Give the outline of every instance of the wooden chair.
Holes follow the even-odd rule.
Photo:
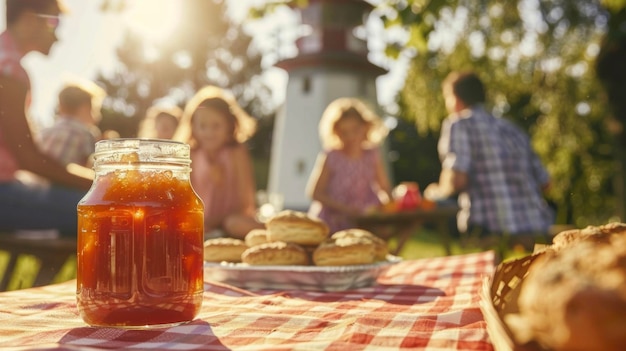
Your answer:
[[[0,282],[0,291],[5,291],[9,286],[10,283],[13,288],[25,288],[33,286],[40,286],[52,283],[67,261],[76,256],[76,241],[72,239],[58,238],[48,238],[44,239],[24,238],[12,234],[0,233],[0,251],[8,252],[9,258]],[[26,255],[33,256],[39,262],[39,269],[36,273],[34,281],[31,285],[20,272],[16,271],[18,267],[18,260]]]

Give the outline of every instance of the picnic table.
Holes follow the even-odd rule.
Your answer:
[[[417,229],[426,224],[434,224],[446,254],[451,256],[451,245],[450,223],[454,223],[457,214],[460,208],[455,204],[447,203],[438,205],[433,208],[420,208],[390,212],[372,212],[356,218],[356,225],[380,236],[384,239],[397,238],[397,244],[392,253],[398,255],[406,243]]]
[[[126,329],[90,327],[83,322],[77,312],[75,297],[76,281],[0,293],[0,345],[17,349],[58,350],[133,349],[188,350],[288,350],[295,349],[318,350],[493,350],[487,331],[486,323],[479,307],[479,292],[484,277],[493,275],[495,254],[491,251],[470,254],[403,261],[389,266],[373,285],[352,290],[327,292],[311,290],[248,290],[232,285],[206,280],[202,309],[196,319],[184,325],[158,329]]]

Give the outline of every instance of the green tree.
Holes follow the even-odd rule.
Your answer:
[[[603,40],[601,48],[596,64],[596,70],[601,83],[607,94],[607,101],[613,113],[612,119],[609,120],[610,130],[614,137],[615,142],[613,148],[617,163],[617,169],[615,182],[616,192],[622,196],[622,200],[617,203],[620,213],[626,213],[626,176],[626,131],[624,127],[626,123],[626,6],[626,0],[622,1],[604,1],[611,14],[608,24],[608,30]]]
[[[399,27],[405,30],[406,38],[390,35],[385,52],[392,59],[406,54],[412,57],[405,84],[397,98],[400,118],[414,122],[422,140],[418,143],[407,138],[409,134],[404,127],[391,133],[391,149],[395,154],[394,171],[403,177],[426,178],[440,167],[432,161],[440,124],[446,114],[440,91],[441,80],[452,70],[471,69],[479,73],[487,85],[492,108],[496,114],[511,119],[529,132],[535,147],[554,179],[550,197],[559,207],[557,222],[573,223],[580,226],[624,218],[625,182],[626,157],[622,151],[626,145],[623,132],[625,104],[624,49],[626,0],[533,0],[371,0],[376,9],[371,16],[380,18],[390,33]],[[256,10],[253,16],[260,16],[278,6],[308,6],[308,0],[274,1]],[[414,160],[413,173],[407,168],[406,160]],[[603,77],[600,85],[596,71]]]
[[[261,117],[272,112],[275,107],[271,105],[271,91],[260,77],[262,53],[252,45],[253,38],[244,31],[242,25],[233,21],[226,13],[226,3],[218,0],[186,0],[180,4],[182,8],[177,28],[163,41],[156,43],[150,43],[129,30],[117,52],[120,61],[116,71],[111,75],[101,75],[101,82],[105,84],[111,98],[107,103],[110,108],[128,115],[141,115],[149,105],[158,99],[168,96],[183,101],[201,86],[211,84],[226,88],[232,91],[242,105],[256,116]],[[121,8],[114,8],[123,12],[125,1],[117,3]],[[111,1],[103,3],[106,10],[113,6]]]
[[[410,35],[407,42],[389,42],[387,53],[393,56],[411,52],[413,56],[405,84],[398,98],[403,117],[414,121],[421,135],[437,134],[445,113],[440,88],[441,80],[452,70],[472,69],[478,72],[486,83],[492,109],[498,114],[513,120],[528,131],[535,147],[553,177],[553,186],[549,197],[559,206],[559,222],[573,223],[579,226],[607,221],[618,213],[613,178],[615,167],[612,139],[607,128],[609,112],[594,67],[611,16],[598,1],[515,1],[493,0],[471,1],[389,1],[379,3],[378,11],[388,27],[403,26]]]
[[[218,0],[186,0],[179,3],[182,8],[179,20],[171,18],[163,19],[175,21],[179,24],[167,38],[157,43],[148,42],[129,29],[117,51],[119,62],[113,74],[101,73],[98,79],[108,93],[103,112],[103,124],[106,128],[119,129],[120,135],[128,137],[136,135],[137,126],[148,108],[158,100],[168,98],[182,107],[190,96],[202,86],[210,84],[230,90],[237,98],[240,105],[259,120],[258,133],[249,141],[258,169],[264,170],[256,178],[261,187],[265,187],[269,148],[264,145],[271,141],[271,133],[275,108],[270,90],[261,76],[263,72],[261,65],[262,54],[253,43],[253,37],[246,33],[241,23],[234,22],[226,13],[226,2]],[[124,11],[127,2],[123,0],[104,0],[102,7],[104,11]]]

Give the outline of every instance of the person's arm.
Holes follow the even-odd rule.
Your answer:
[[[452,121],[446,120],[445,127],[442,131],[442,135],[439,143],[440,157],[442,161],[442,169],[440,174],[438,183],[434,183],[427,186],[424,190],[424,197],[430,200],[441,200],[449,198],[467,189],[469,181],[468,173],[461,170],[466,170],[470,168],[471,161],[470,144],[469,142],[470,136],[466,129],[462,127],[459,121]]]
[[[306,195],[313,200],[313,194],[317,185],[326,161],[326,156],[324,153],[320,153],[317,157],[313,168],[308,180],[305,191]]]
[[[324,206],[339,212],[354,216],[358,215],[359,211],[356,209],[334,200],[331,196],[328,195],[328,186],[330,174],[330,170],[328,164],[326,155],[322,155],[319,156],[313,171],[307,193],[313,200],[317,201]]]
[[[467,173],[449,169],[443,169],[440,175],[439,182],[428,185],[424,192],[424,197],[430,200],[439,200],[449,198],[466,189],[468,182],[468,177]]]
[[[236,177],[237,187],[239,190],[239,198],[242,213],[253,217],[256,213],[256,186],[254,178],[254,173],[251,156],[245,145],[240,145],[235,148],[233,158],[234,166]]]
[[[15,156],[20,168],[41,176],[51,181],[62,185],[86,190],[92,185],[93,171],[81,166],[73,164],[66,167],[41,152],[37,147],[33,139],[24,110],[27,93],[27,88],[22,84],[7,77],[0,77],[0,132],[7,148]]]
[[[379,152],[375,152],[376,160],[375,167],[376,177],[376,181],[378,189],[378,195],[382,203],[390,202],[392,198],[391,189],[391,183],[388,176],[381,156]]]

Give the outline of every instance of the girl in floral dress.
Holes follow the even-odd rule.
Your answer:
[[[319,156],[310,179],[307,193],[314,200],[309,211],[310,216],[319,218],[327,223],[332,233],[337,231],[354,227],[354,218],[373,208],[391,200],[391,185],[382,160],[378,146],[385,136],[387,131],[377,115],[362,102],[355,98],[340,98],[328,105],[320,121],[319,132],[324,151]]]

